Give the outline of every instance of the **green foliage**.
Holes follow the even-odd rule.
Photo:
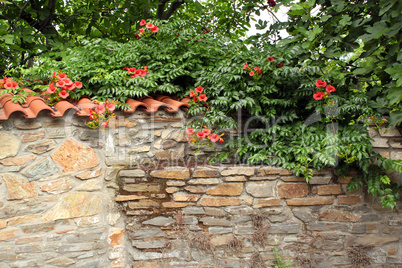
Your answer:
[[[291,261],[285,261],[283,260],[281,255],[278,253],[278,249],[274,246],[273,248],[275,256],[275,263],[271,264],[274,268],[290,268],[291,266]]]

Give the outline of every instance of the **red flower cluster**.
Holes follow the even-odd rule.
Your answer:
[[[130,75],[131,78],[138,77],[145,77],[146,75],[149,71],[147,67],[148,66],[144,66],[144,69],[137,69],[133,67],[123,67],[123,70],[127,70],[129,74],[132,73],[134,73]]]
[[[147,23],[143,18],[140,22],[140,26],[145,26],[145,28],[140,28],[139,30],[139,34],[135,37],[140,38],[142,36],[148,36],[152,33],[157,33],[159,29],[157,26],[149,22]]]
[[[89,120],[91,121],[87,123],[88,127],[95,129],[102,126],[103,130],[107,127],[109,123],[109,119],[113,117],[113,118],[117,118],[113,112],[116,108],[115,104],[118,104],[114,101],[112,101],[100,102],[96,100],[94,102],[97,106],[91,110],[91,114]]]
[[[213,143],[218,142],[223,143],[224,141],[222,137],[224,134],[219,135],[215,133],[212,133],[212,129],[208,129],[205,125],[204,127],[205,128],[195,134],[195,130],[190,127],[189,126],[186,130],[186,133],[189,135],[188,140],[189,140],[188,143],[191,143],[195,144],[201,142],[201,140],[208,140],[212,142]]]
[[[201,101],[205,102],[209,98],[207,98],[206,94],[201,94],[203,92],[204,88],[200,86],[197,86],[194,91],[192,89],[190,92],[190,98],[192,98],[194,102]],[[198,92],[199,94],[197,94]]]
[[[325,99],[331,92],[335,92],[337,90],[331,85],[327,85],[327,83],[326,82],[321,80],[317,80],[315,85],[320,89],[327,87],[326,88],[326,92],[317,91],[313,96],[314,99],[316,100],[320,100],[324,97]]]
[[[12,78],[3,77],[3,80],[0,80],[0,86],[1,86],[5,89],[17,89],[19,87],[18,83],[14,82],[12,79]]]
[[[244,69],[247,73],[248,71],[249,76],[253,77],[258,80],[259,79],[261,78],[261,75],[263,71],[262,67],[260,70],[260,66],[255,67],[249,66],[247,61],[243,67],[243,71]]]
[[[274,7],[276,4],[277,3],[273,0],[268,0],[267,2],[269,6]]]
[[[56,72],[54,72],[54,73],[49,84],[49,88],[47,89],[47,93],[51,95],[54,98],[58,96],[63,99],[65,99],[69,96],[69,92],[73,91],[77,88],[80,89],[82,88],[82,84],[79,80],[74,82],[69,79],[65,73],[61,73],[57,75],[56,76]]]

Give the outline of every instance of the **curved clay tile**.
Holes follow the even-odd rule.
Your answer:
[[[181,102],[186,103],[190,102],[192,100],[188,97],[186,97],[182,99]]]
[[[149,108],[148,107],[147,112],[153,113],[157,111],[161,108],[166,108],[166,111],[170,112],[174,112],[173,106],[172,108],[171,105],[163,102],[161,102],[149,97],[145,97],[147,98],[142,99],[142,102],[146,104]]]
[[[21,106],[27,113],[27,118],[35,118],[41,111],[46,110],[50,111],[53,115],[54,114],[54,110],[46,104],[42,98],[38,97],[32,97],[27,104],[22,104]],[[28,97],[27,100],[28,102]]]
[[[78,113],[80,110],[80,109],[76,107],[76,106],[65,100],[62,100],[55,104],[54,106],[56,109],[57,110],[57,114],[52,115],[55,117],[59,117],[63,116],[66,111],[70,109],[76,110]]]
[[[23,108],[18,104],[12,102],[11,99],[9,99],[1,106],[0,111],[0,120],[7,120],[11,114],[18,111],[23,113],[26,118],[28,115],[24,108]]]
[[[178,101],[177,101],[173,99],[168,96],[165,96],[159,95],[155,98],[159,101],[169,104],[174,111],[174,112],[178,112],[178,110],[182,107],[189,108],[190,105],[186,103]]]
[[[126,110],[125,112],[130,113],[134,113],[138,107],[142,106],[143,107],[147,110],[149,110],[149,107],[144,103],[130,98],[130,99],[125,100],[127,101],[125,102],[130,105],[131,109],[130,110]]]
[[[87,98],[83,98],[78,101],[77,106],[77,107],[81,110],[77,112],[77,115],[82,116],[90,116],[91,112],[90,110],[96,107],[96,106],[91,100]]]

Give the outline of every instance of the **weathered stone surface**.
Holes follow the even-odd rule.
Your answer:
[[[143,239],[160,237],[164,237],[165,235],[165,233],[159,228],[145,228],[137,230],[136,230],[129,236],[133,239]]]
[[[189,184],[202,185],[213,185],[218,184],[222,181],[220,179],[216,178],[210,178],[206,179],[192,179],[188,181]]]
[[[216,247],[217,247],[229,244],[232,239],[233,239],[233,235],[231,234],[225,234],[223,235],[218,235],[211,238],[211,244]]]
[[[279,176],[252,176],[254,177],[250,177],[249,180],[254,181],[260,181],[269,180],[273,181],[271,180],[275,180],[279,179]]]
[[[100,222],[100,217],[98,216],[94,216],[90,217],[86,217],[78,218],[74,219],[75,224],[80,227],[94,226]]]
[[[131,201],[136,200],[147,199],[147,197],[146,196],[134,195],[118,195],[117,197],[116,195],[115,201],[119,202],[126,201]]]
[[[55,224],[54,220],[53,222],[49,222],[34,224],[32,224],[21,226],[22,231],[25,233],[30,233],[45,232],[54,230],[56,222]]]
[[[236,206],[241,204],[241,199],[237,198],[227,197],[205,197],[203,198],[202,198],[199,204],[201,206],[221,207],[222,206]]]
[[[210,168],[206,168],[205,167],[201,168],[198,168],[194,170],[192,177],[195,178],[207,178],[216,177],[220,176],[220,174],[219,170]]]
[[[171,169],[160,170],[156,170],[151,172],[150,174],[152,177],[161,178],[171,179],[184,180],[188,179],[190,177],[190,173],[188,169],[181,169],[169,168]]]
[[[97,179],[94,179],[86,181],[80,185],[76,188],[79,191],[86,191],[90,192],[94,191],[98,191],[102,189],[102,183]]]
[[[281,177],[282,180],[286,182],[306,182],[306,179],[304,177],[290,176],[285,176]]]
[[[35,158],[34,154],[29,156],[18,158],[10,158],[0,161],[1,164],[5,166],[21,166],[25,164],[30,161],[34,160]]]
[[[32,237],[22,237],[16,240],[15,243],[15,244],[19,245],[20,244],[26,244],[36,242],[43,241],[43,238],[40,236],[36,236]]]
[[[22,143],[33,142],[38,140],[44,138],[45,134],[45,132],[44,130],[40,130],[38,131],[30,132],[26,132],[19,135],[21,139]]]
[[[158,263],[156,262],[136,262],[132,264],[132,268],[156,268],[158,267]]]
[[[192,193],[205,193],[205,191],[204,187],[194,186],[186,186],[184,189],[189,192]]]
[[[0,241],[3,241],[15,238],[19,236],[17,233],[18,233],[19,229],[13,228],[14,229],[9,229],[0,231]]]
[[[253,176],[255,173],[255,168],[253,167],[230,167],[227,169],[222,171],[221,174],[223,176],[244,175],[247,176]]]
[[[273,198],[271,199],[255,199],[253,204],[253,208],[271,207],[274,206],[281,206],[281,200],[277,198]]]
[[[327,176],[314,176],[309,180],[309,184],[329,184],[329,183],[331,179],[331,177]]]
[[[343,193],[341,189],[340,185],[326,185],[324,186],[319,186],[317,187],[318,193],[318,195],[338,195]]]
[[[52,159],[56,162],[62,167],[62,171],[65,172],[91,168],[96,166],[98,164],[98,160],[95,150],[83,144],[73,140],[71,137],[64,142],[56,152],[52,155]]]
[[[242,182],[246,181],[246,177],[244,176],[227,176],[229,177],[225,177],[221,178],[224,180],[222,181],[229,182]]]
[[[232,224],[231,222],[225,219],[212,217],[204,217],[200,219],[200,223],[201,221],[204,225],[213,226],[231,226]]]
[[[119,176],[122,177],[139,177],[139,178],[147,176],[146,175],[146,174],[143,170],[139,169],[135,169],[131,170],[122,170],[119,172]]]
[[[268,166],[268,167],[261,168],[257,170],[258,175],[263,175],[261,176],[270,175],[279,175],[285,169],[277,167],[272,167]]]
[[[160,207],[160,205],[159,203],[149,199],[142,199],[144,200],[140,200],[137,202],[129,202],[128,205],[130,209],[141,209],[152,208],[156,208]]]
[[[2,229],[6,228],[7,224],[7,221],[3,220],[0,220],[0,229]]]
[[[268,229],[268,233],[273,234],[295,234],[300,233],[301,229],[302,231],[302,227],[300,224],[292,222],[288,222],[284,223],[272,224]]]
[[[308,192],[308,185],[305,183],[284,183],[278,185],[278,194],[279,198],[296,198],[303,197],[307,196]]]
[[[248,182],[245,184],[246,188],[246,192],[255,197],[271,197],[275,196],[275,192],[274,191],[276,183],[275,181],[265,181],[261,182]]]
[[[118,245],[122,245],[123,241],[124,230],[119,228],[111,228],[109,232],[109,240],[108,238],[109,245],[114,246]]]
[[[140,183],[136,184],[127,184],[123,185],[122,189],[125,191],[130,192],[159,192],[161,189],[161,185],[153,183]]]
[[[157,216],[157,217],[151,219],[143,222],[141,223],[147,225],[161,226],[165,226],[165,227],[173,224],[174,221],[170,218],[165,217],[161,216]]]
[[[166,242],[163,240],[154,240],[146,241],[138,240],[134,240],[133,242],[132,240],[132,245],[137,248],[140,249],[150,249],[161,248],[165,247]]]
[[[373,146],[373,147],[378,148],[387,148],[389,147],[388,143],[388,139],[379,137],[377,136],[378,137],[373,137],[374,141],[371,141],[371,142]]]
[[[241,183],[223,183],[214,188],[208,190],[207,193],[207,194],[212,195],[219,195],[232,196],[236,196],[241,194],[243,190],[243,184]]]
[[[186,182],[182,181],[178,181],[168,180],[166,183],[167,186],[171,186],[178,187],[186,185]]]
[[[68,179],[62,179],[47,183],[41,186],[41,190],[50,194],[54,194],[55,195],[66,192],[72,189],[74,184],[72,180]]]
[[[21,141],[16,137],[6,132],[0,132],[0,159],[3,159],[8,157],[15,156],[18,152],[20,147]]]
[[[58,258],[51,260],[48,262],[46,263],[53,265],[64,267],[70,266],[76,263],[75,261],[69,258],[65,257],[62,257]]]
[[[162,205],[164,208],[183,208],[189,206],[193,206],[194,204],[194,203],[178,202],[166,202],[162,203]]]
[[[14,125],[17,129],[26,130],[30,130],[37,129],[42,127],[42,123],[39,122],[31,119],[21,118],[16,118],[13,123],[14,123]]]
[[[25,151],[31,152],[37,154],[42,154],[49,151],[53,150],[55,148],[56,144],[53,140],[44,140],[37,143],[33,144],[30,145],[25,148]]]
[[[200,195],[194,194],[176,193],[174,194],[173,195],[173,200],[177,202],[197,202],[200,197]]]
[[[173,134],[172,139],[178,142],[186,142],[187,140],[187,136],[185,132],[186,131],[181,130],[177,131],[177,132]]]
[[[22,224],[26,222],[32,221],[40,217],[40,215],[38,214],[29,214],[31,215],[26,215],[22,216],[14,217],[8,220],[7,223],[10,226]]]
[[[353,177],[338,177],[338,182],[343,184],[347,184],[351,181]]]
[[[26,179],[18,177],[13,174],[10,174],[6,173],[1,175],[5,182],[8,192],[7,200],[15,200],[29,198],[37,196],[37,192],[36,185],[32,182],[28,182]]]
[[[43,216],[43,218],[50,221],[60,219],[66,219],[86,216],[90,216],[98,214],[102,209],[102,197],[100,194],[90,193],[70,193],[62,194],[55,206]]]
[[[56,167],[50,158],[45,158],[27,167],[22,173],[24,175],[29,178],[30,182],[31,181],[47,177],[58,173],[58,171]]]
[[[325,205],[332,204],[334,200],[334,198],[332,197],[313,197],[309,198],[295,198],[286,200],[287,204],[291,206],[306,206],[321,205]]]
[[[337,201],[338,204],[356,204],[361,202],[362,200],[360,196],[355,196],[349,195],[351,196],[338,196]]]
[[[392,242],[395,242],[399,240],[399,237],[395,236],[383,236],[369,235],[365,235],[367,236],[357,237],[354,241],[355,244],[368,245],[373,245],[378,246]]]
[[[331,210],[333,211],[324,211],[323,214],[322,212],[318,218],[319,220],[326,221],[330,221],[349,222],[355,222],[360,221],[360,217],[359,217],[348,212]]]
[[[96,178],[102,175],[102,169],[98,169],[98,170],[89,171],[81,173],[75,176],[79,179],[84,180],[95,178]]]

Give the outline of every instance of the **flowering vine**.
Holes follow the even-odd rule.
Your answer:
[[[247,62],[246,62],[244,66],[243,65],[243,70],[249,74],[249,76],[253,77],[254,79],[259,80],[262,76],[263,69],[261,68],[260,70],[260,66],[252,67],[254,66],[249,66]]]
[[[138,77],[145,77],[147,73],[149,73],[147,66],[143,66],[145,67],[142,69],[137,69],[133,67],[123,67],[123,70],[127,70],[131,78]]]
[[[116,110],[116,104],[119,104],[119,102],[113,101],[109,101],[101,102],[95,99],[94,103],[96,106],[95,108],[91,109],[90,122],[87,123],[87,126],[93,129],[98,129],[96,128],[102,127],[102,131],[105,131],[105,128],[108,127],[110,118],[117,118],[117,117],[114,113],[115,108]]]
[[[134,36],[140,39],[143,37],[148,37],[152,35],[157,33],[159,30],[158,26],[155,25],[149,22],[147,23],[143,18],[140,22],[140,26],[146,26],[139,29],[139,33]]]
[[[326,92],[318,91],[313,95],[313,98],[316,100],[320,100],[324,98],[324,99],[328,97],[330,93],[334,92],[337,90],[331,85],[327,85],[327,83],[326,82],[321,80],[317,80],[315,84],[317,88],[321,89],[325,88],[326,90]]]
[[[65,73],[61,73],[57,74],[54,71],[53,75],[50,80],[49,86],[44,94],[48,97],[46,101],[48,105],[52,106],[60,100],[68,98],[72,92],[76,89],[81,89],[83,84],[79,81],[75,81],[73,82]]]
[[[24,103],[26,99],[28,96],[37,95],[37,93],[35,92],[29,92],[24,90],[19,86],[17,82],[13,81],[13,79],[11,78],[3,77],[3,78],[0,82],[0,88],[5,88],[2,92],[2,94],[10,93],[12,94],[11,101],[15,103]]]
[[[222,137],[224,133],[220,134],[214,133],[214,130],[204,125],[204,122],[201,123],[202,129],[197,130],[191,127],[187,127],[186,131],[188,142],[198,146],[196,152],[200,152],[200,147],[205,146],[213,147],[213,144],[217,142],[221,143],[225,142]],[[204,87],[198,86],[193,90],[191,90],[189,95],[191,99],[190,104],[190,109],[195,109],[199,108],[203,111],[206,107],[206,110],[205,114],[208,113],[210,105],[205,102],[209,99],[204,92]]]

